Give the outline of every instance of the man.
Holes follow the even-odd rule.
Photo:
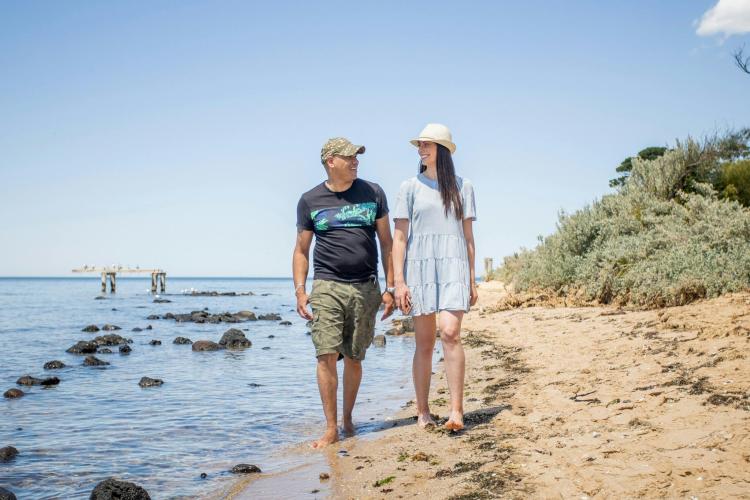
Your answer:
[[[338,440],[337,417],[337,359],[344,358],[342,429],[348,436],[354,432],[352,413],[362,375],[361,362],[373,338],[376,315],[380,305],[384,304],[383,320],[392,313],[394,306],[391,255],[392,239],[390,229],[386,196],[379,185],[357,178],[358,156],[366,151],[364,146],[354,145],[345,138],[333,138],[326,142],[321,151],[321,159],[327,174],[327,180],[302,195],[297,208],[297,237],[293,260],[293,272],[298,315],[312,321],[312,338],[317,358],[317,379],[327,425],[325,433],[311,445],[315,448],[322,448]],[[387,291],[382,295],[377,277],[377,257],[376,236],[379,241],[383,267],[386,277]],[[316,239],[314,255],[314,278],[311,294],[307,295],[306,282],[309,265],[309,251],[314,235]],[[308,302],[312,308],[312,314],[307,310]]]

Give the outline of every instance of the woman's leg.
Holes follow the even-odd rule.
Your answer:
[[[465,364],[465,357],[460,338],[460,333],[463,311],[440,311],[439,318],[441,340],[443,347],[445,370],[451,398],[451,410],[449,419],[445,424],[448,429],[459,430],[463,428],[463,399]]]
[[[413,360],[413,375],[416,397],[418,424],[423,427],[429,424],[435,424],[430,415],[428,400],[432,366],[432,358],[436,337],[436,320],[434,312],[433,314],[414,316],[416,347]]]

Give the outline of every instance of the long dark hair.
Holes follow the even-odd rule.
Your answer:
[[[463,209],[461,193],[459,191],[456,175],[451,153],[446,147],[436,143],[437,149],[436,167],[438,184],[446,216],[452,211],[457,219],[463,220]],[[420,160],[419,167],[419,173],[425,172],[426,167]]]

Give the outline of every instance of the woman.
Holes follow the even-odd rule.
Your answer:
[[[445,427],[450,430],[463,430],[464,351],[459,337],[463,315],[477,300],[474,264],[474,246],[472,223],[476,218],[473,188],[470,182],[456,175],[452,158],[456,148],[448,128],[439,124],[428,124],[417,139],[410,142],[419,148],[419,175],[402,183],[394,211],[395,229],[393,248],[396,305],[405,313],[413,315],[416,337],[416,349],[413,360],[413,374],[417,405],[418,423],[422,428],[436,425],[429,412],[428,399],[437,321],[444,353],[445,368],[451,399],[451,412]]]

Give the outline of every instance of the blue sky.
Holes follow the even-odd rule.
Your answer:
[[[732,65],[731,52],[750,40],[748,25],[729,8],[750,12],[749,0],[721,0],[730,13],[707,20],[699,36],[700,20],[717,0],[643,2],[576,1],[572,2],[189,2],[0,2],[0,213],[3,235],[0,247],[0,275],[68,275],[73,266],[116,263],[164,268],[172,276],[289,276],[295,233],[295,210],[299,194],[325,179],[318,152],[328,137],[342,135],[368,147],[360,162],[360,176],[382,185],[393,204],[400,181],[416,173],[417,153],[408,141],[428,122],[443,122],[454,131],[457,171],[475,183],[479,219],[475,227],[478,267],[483,257],[501,258],[553,231],[559,209],[573,211],[606,193],[617,163],[646,146],[670,144],[676,138],[750,125],[750,78]]]

